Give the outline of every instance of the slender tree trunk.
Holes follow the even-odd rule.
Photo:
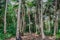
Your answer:
[[[56,9],[57,11],[57,0],[55,0],[55,2],[54,13],[55,18],[54,19],[54,36],[56,36],[56,32],[58,25],[58,17]]]
[[[22,18],[22,14],[21,14],[20,15],[20,31],[22,35],[22,29],[23,25],[22,21],[23,22]],[[21,13],[24,12],[22,10],[22,2],[21,0]]]
[[[36,29],[36,33],[37,35],[38,27],[37,28],[39,17],[37,19],[38,11],[38,0],[36,0],[36,8],[35,19],[35,23]],[[39,23],[39,25],[40,25],[40,24]]]
[[[24,33],[25,23],[25,3],[24,5],[23,0],[22,1],[22,20],[23,22],[22,33]]]
[[[41,10],[40,5],[40,1],[42,0],[36,0],[36,14],[38,15],[35,15],[39,18],[36,19],[36,21],[39,27],[38,31],[41,32],[40,24],[41,18],[40,20],[40,12]],[[38,20],[37,21],[37,19],[38,19]],[[39,23],[38,24],[38,22],[39,22]],[[38,17],[38,16],[39,16],[39,17]]]
[[[41,22],[40,24],[41,20],[41,16],[40,12],[41,14],[40,10],[41,11],[38,5],[38,9],[39,19],[39,26],[40,28],[39,29],[41,33]]]
[[[45,37],[43,29],[43,8],[42,4],[43,6],[43,1],[41,0],[41,15],[40,13],[41,17],[41,20],[40,25],[41,29],[42,39],[46,38]]]
[[[7,8],[7,0],[6,1],[5,9],[4,20],[4,33],[6,33],[6,20]]]
[[[22,12],[22,34],[24,30],[24,14]]]
[[[20,20],[20,32],[22,32],[22,17]]]
[[[20,16],[21,4],[21,0],[19,0],[18,12],[17,17],[17,25],[16,36],[16,40],[23,40],[21,39],[20,28]]]
[[[29,14],[29,33],[31,33],[31,29],[30,22],[30,10],[28,16]]]
[[[37,18],[36,17],[37,17],[35,12],[35,21],[36,31],[36,35],[37,33]]]
[[[30,21],[30,8],[28,8],[28,12],[29,22],[29,33],[31,33]]]

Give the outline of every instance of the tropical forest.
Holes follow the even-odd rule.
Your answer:
[[[0,0],[0,40],[60,40],[60,0]]]

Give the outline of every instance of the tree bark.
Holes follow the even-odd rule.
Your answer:
[[[30,8],[28,8],[28,12],[29,22],[29,33],[31,33],[30,21],[30,10],[31,12]]]
[[[42,4],[43,6],[43,1],[41,0],[41,15],[40,13],[41,17],[41,22],[40,23],[41,31],[42,39],[46,38],[45,37],[43,29],[43,8]]]
[[[55,18],[54,19],[54,36],[56,36],[56,33],[58,25],[58,17],[56,9],[57,11],[57,0],[55,0],[55,2],[54,13]]]
[[[17,17],[17,25],[16,36],[16,40],[22,40],[20,32],[20,16],[21,4],[21,0],[19,0],[18,12]]]
[[[4,35],[6,32],[6,20],[7,8],[7,0],[6,1],[5,9],[4,20]]]
[[[25,1],[23,0],[22,1],[22,20],[23,22],[22,33],[24,33],[25,23],[25,3],[24,5]]]
[[[36,35],[37,33],[37,16],[35,12],[35,21],[36,31]]]
[[[36,9],[35,18],[35,22],[36,30],[36,35],[38,30],[40,33],[40,9],[41,11],[40,5],[40,1],[42,0],[36,0]],[[38,16],[39,16],[39,17],[38,18]],[[39,26],[39,27],[38,28],[38,26]]]

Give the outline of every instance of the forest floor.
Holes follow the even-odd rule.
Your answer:
[[[42,40],[42,39],[41,35],[38,35],[34,33],[30,34],[29,33],[24,36],[21,36],[22,40]],[[51,36],[46,36],[44,40],[55,40],[55,37]],[[9,39],[6,40],[17,40],[15,39],[17,38],[13,37]],[[58,40],[59,40],[59,39],[58,38]]]

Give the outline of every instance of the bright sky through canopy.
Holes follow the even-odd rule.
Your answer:
[[[43,0],[43,2],[47,2],[47,0]]]

